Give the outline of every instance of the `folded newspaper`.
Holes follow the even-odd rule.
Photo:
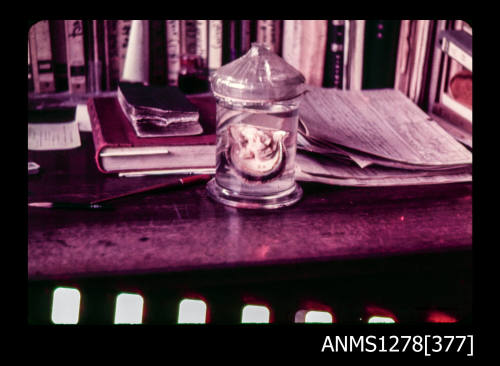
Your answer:
[[[299,108],[299,131],[297,140],[296,177],[298,181],[313,181],[336,185],[363,186],[381,186],[465,182],[472,181],[472,153],[446,131],[441,126],[400,91],[393,89],[379,89],[355,91],[310,87],[303,99]]]

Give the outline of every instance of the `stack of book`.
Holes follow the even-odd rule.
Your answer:
[[[299,109],[300,124],[298,137],[297,172],[297,180],[321,182],[338,185],[369,186],[406,185],[472,181],[472,153],[464,146],[458,142],[413,102],[399,91],[392,89],[379,89],[360,91],[342,91],[334,89],[310,88],[304,97]]]
[[[88,106],[95,149],[95,158],[98,169],[104,173],[118,173],[124,175],[212,173],[215,166],[215,105],[209,98],[196,96],[185,96],[174,86],[154,87],[128,83],[120,83],[118,97],[93,97],[88,100]]]

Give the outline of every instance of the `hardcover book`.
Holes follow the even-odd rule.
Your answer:
[[[141,138],[137,136],[132,126],[123,111],[116,97],[98,97],[90,98],[87,103],[90,118],[95,149],[95,158],[98,169],[104,173],[114,173],[163,170],[182,173],[189,173],[198,169],[215,167],[215,101],[190,95],[190,100],[201,110],[206,111],[200,121],[203,127],[203,133],[195,136],[180,136]]]
[[[324,87],[331,87],[339,89],[343,89],[344,53],[345,22],[346,20],[331,20],[328,22],[327,45],[325,59],[325,66],[323,84]]]
[[[121,82],[118,87],[117,98],[122,109],[128,118],[138,137],[178,136],[195,135],[202,133],[203,129],[199,122],[199,114],[198,110],[177,87],[169,86],[148,86],[138,83]]]
[[[83,24],[82,20],[65,20],[67,60],[68,74],[68,85],[70,93],[81,94],[86,92],[86,81],[87,79],[85,65],[84,42]]]
[[[398,48],[400,21],[392,20],[367,20],[365,28],[364,53],[363,62],[363,76],[362,89],[390,88],[394,87],[395,75],[396,59]]]

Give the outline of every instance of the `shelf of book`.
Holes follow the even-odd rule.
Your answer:
[[[88,98],[98,95],[113,95],[120,81],[140,82],[151,85],[175,85],[185,94],[209,92],[209,75],[219,67],[241,56],[248,51],[252,42],[265,42],[289,63],[304,74],[307,85],[346,90],[356,90],[376,88],[393,88],[401,91],[427,112],[448,108],[467,120],[472,121],[472,48],[463,51],[463,45],[470,46],[472,41],[472,26],[463,20],[182,20],[41,20],[30,28],[28,40],[28,82],[30,106],[41,108],[59,103],[63,105],[84,104]]]

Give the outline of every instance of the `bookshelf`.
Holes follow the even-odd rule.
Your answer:
[[[138,81],[148,84],[177,86],[186,94],[209,92],[208,76],[217,68],[243,55],[254,41],[267,43],[289,63],[304,74],[308,85],[353,90],[376,88],[397,88],[425,110],[446,119],[452,119],[455,126],[471,131],[472,117],[472,106],[468,104],[472,91],[472,28],[469,22],[462,20],[173,20],[40,20],[30,27],[28,41],[28,97],[30,107],[40,108],[57,105],[76,105],[95,95],[114,95],[119,80]],[[457,90],[463,93],[457,98]]]

